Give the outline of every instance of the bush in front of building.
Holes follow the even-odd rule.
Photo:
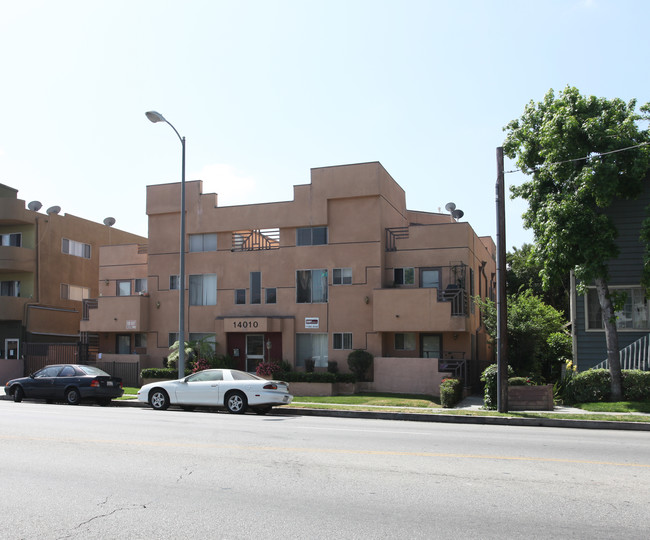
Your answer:
[[[483,372],[480,379],[484,384],[484,407],[488,409],[496,409],[498,401],[497,383],[498,375],[498,364],[490,364]],[[511,376],[515,374],[511,366],[508,366],[508,375]]]
[[[373,362],[374,356],[367,351],[358,349],[351,352],[348,356],[348,365],[352,373],[354,373],[359,381],[363,381],[367,380],[367,374]]]
[[[529,377],[510,377],[508,380],[508,385],[511,386],[535,386],[535,382]]]
[[[463,388],[461,380],[456,378],[444,378],[440,385],[440,402],[443,408],[451,408],[461,401]]]
[[[591,369],[586,371],[577,373],[572,376],[565,386],[563,398],[566,403],[582,403],[607,401],[611,399],[611,377],[608,369]],[[650,400],[650,372],[638,370],[622,370],[622,387],[623,399],[627,401],[645,401]]]
[[[178,372],[176,368],[146,368],[141,370],[140,377],[143,379],[148,379],[152,378],[157,379],[167,379],[172,380],[178,378]],[[185,372],[186,376],[192,373],[190,369],[186,367]]]
[[[622,370],[622,379],[623,393],[626,400],[633,401],[650,401],[650,371],[634,370]]]

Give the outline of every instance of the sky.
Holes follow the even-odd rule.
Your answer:
[[[204,180],[203,193],[218,193],[219,206],[292,200],[294,185],[309,183],[311,168],[379,161],[405,191],[408,209],[444,213],[447,202],[454,202],[479,235],[496,237],[496,148],[503,144],[506,123],[521,116],[527,103],[541,100],[550,88],[558,92],[570,84],[586,95],[650,102],[650,31],[650,3],[645,0],[342,0],[20,0],[0,0],[0,183],[19,189],[18,198],[62,207],[62,212],[99,222],[109,216],[116,218],[116,228],[147,236],[146,185],[181,181],[181,143],[169,126],[148,122],[145,111],[158,110],[186,139],[186,180]],[[521,215],[526,209],[525,201],[508,199],[506,206],[506,248],[533,241],[532,232],[523,228]],[[506,174],[506,188],[526,180],[522,173]],[[506,159],[507,172],[517,167]]]

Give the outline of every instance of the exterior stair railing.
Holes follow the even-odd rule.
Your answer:
[[[646,371],[650,370],[650,333],[635,342],[622,349],[619,353],[620,364],[622,369],[630,370],[635,369]],[[609,367],[607,358],[604,361],[593,367],[593,369],[608,369]]]

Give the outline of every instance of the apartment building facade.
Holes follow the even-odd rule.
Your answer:
[[[354,349],[366,349],[374,355],[373,388],[386,391],[424,391],[445,375],[460,369],[468,379],[494,358],[473,296],[493,297],[495,278],[495,247],[491,238],[479,238],[468,223],[455,221],[450,215],[407,210],[404,192],[379,162],[312,169],[310,184],[294,186],[293,201],[220,207],[217,194],[203,194],[201,181],[186,182],[186,283],[179,283],[180,183],[147,186],[149,237],[146,258],[148,286],[143,305],[131,308],[131,315],[115,316],[117,308],[108,297],[115,288],[112,280],[129,279],[137,255],[134,248],[126,258],[111,247],[111,264],[100,270],[100,288],[105,287],[97,308],[82,325],[82,330],[107,334],[105,344],[116,343],[115,335],[130,325],[132,341],[137,333],[146,335],[146,354],[140,358],[143,366],[161,367],[172,343],[178,339],[179,286],[186,287],[185,336],[214,341],[216,353],[231,355],[241,370],[254,371],[259,361],[284,360],[300,371],[310,359],[322,371],[335,361],[340,371],[347,372],[347,356]],[[120,257],[125,263],[123,276],[117,276]]]
[[[49,207],[46,212],[40,212],[41,204],[36,201],[27,204],[18,197],[18,190],[0,183],[0,377],[6,372],[23,374],[19,366],[28,344],[70,344],[79,342],[83,300],[98,296],[99,246],[121,243],[147,242],[143,237],[68,214],[61,214],[58,206]]]

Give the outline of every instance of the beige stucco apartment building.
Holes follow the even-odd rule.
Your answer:
[[[29,344],[44,344],[79,343],[83,299],[98,297],[99,246],[137,242],[146,243],[146,238],[68,214],[62,214],[58,206],[49,207],[46,211],[40,211],[42,205],[36,201],[27,204],[18,197],[18,190],[0,183],[0,379],[3,383],[7,376],[23,376],[22,358]]]
[[[456,369],[475,381],[481,368],[494,359],[473,295],[493,297],[495,282],[495,245],[490,237],[479,238],[468,223],[455,221],[450,215],[407,210],[404,191],[378,162],[311,169],[311,183],[294,187],[293,201],[237,206],[219,207],[217,194],[202,193],[202,181],[186,182],[186,337],[214,339],[217,353],[234,356],[240,369],[252,371],[261,360],[285,360],[300,371],[311,358],[318,369],[326,369],[329,362],[336,362],[340,372],[348,371],[347,356],[354,349],[366,349],[374,355],[373,381],[368,389],[436,393],[440,378]],[[143,367],[161,367],[178,335],[180,196],[180,182],[147,187],[148,245],[145,253],[141,246],[110,247],[102,251],[97,309],[90,310],[88,320],[82,322],[82,332],[99,334],[100,349],[106,354],[134,353]],[[135,280],[147,277],[146,295],[136,294]],[[120,298],[120,281],[125,283],[124,298]]]

